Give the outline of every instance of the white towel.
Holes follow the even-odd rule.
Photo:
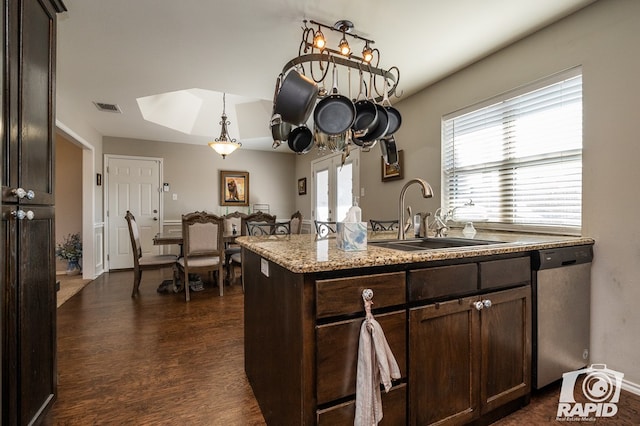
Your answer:
[[[356,409],[354,426],[375,426],[383,419],[380,385],[382,383],[386,393],[392,387],[391,379],[399,379],[401,375],[399,367],[387,342],[380,324],[372,316],[363,321],[360,334],[358,355],[356,391]]]

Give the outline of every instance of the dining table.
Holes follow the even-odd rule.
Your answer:
[[[237,237],[241,236],[239,232],[233,233],[225,233],[223,235],[223,242],[225,246],[225,260],[224,266],[226,267],[225,278],[225,282],[229,283],[230,277],[230,258],[235,252],[239,252],[240,248],[238,247],[237,251],[230,247],[234,244]],[[180,245],[180,251],[179,258],[182,254],[183,237],[181,231],[175,232],[160,232],[155,235],[153,239],[153,245]]]

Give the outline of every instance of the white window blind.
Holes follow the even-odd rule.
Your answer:
[[[442,136],[443,203],[446,210],[462,206],[470,200],[485,211],[488,227],[524,230],[531,228],[571,232],[579,232],[581,224],[582,188],[582,77],[580,67],[489,100],[443,118]]]

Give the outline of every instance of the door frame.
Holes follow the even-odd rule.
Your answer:
[[[164,224],[164,197],[160,195],[163,179],[163,158],[157,157],[136,156],[112,154],[104,154],[104,162],[103,167],[105,178],[103,179],[104,183],[103,198],[103,214],[105,225],[105,238],[103,239],[104,255],[104,271],[110,271],[109,250],[110,231],[111,223],[110,218],[107,213],[109,205],[109,178],[110,176],[108,167],[109,165],[109,160],[114,159],[157,161],[159,164],[158,182],[159,202],[159,230],[162,231]]]

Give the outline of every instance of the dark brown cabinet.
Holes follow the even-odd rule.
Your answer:
[[[382,398],[384,415],[382,424],[394,425],[465,424],[476,421],[487,424],[526,403],[530,393],[531,343],[531,269],[528,253],[399,266],[314,273],[295,273],[243,247],[245,290],[245,371],[267,423],[277,425],[352,425],[354,420],[358,346],[359,334],[364,315],[362,291],[368,287],[374,291],[374,314],[399,365],[402,376]]]
[[[410,309],[409,314],[409,416],[411,425],[448,424],[466,424],[519,398],[530,393],[531,285],[522,285],[514,288],[428,304]],[[424,278],[437,278],[434,284],[437,289],[446,279],[446,273],[450,273],[451,287],[461,286],[465,292],[469,292],[468,279],[476,280],[480,276],[478,287],[483,281],[483,270],[487,265],[482,262],[477,266],[481,274],[475,275],[476,269],[466,265],[415,271],[422,280],[415,275],[410,276],[410,294],[423,293],[411,287],[422,287],[429,283]],[[503,278],[497,286],[529,283],[530,271],[528,258],[501,260],[503,266],[519,265],[518,272],[511,275],[511,280]],[[490,270],[501,265],[491,263]]]
[[[1,145],[2,149],[0,176],[2,184],[2,225],[0,229],[3,247],[0,263],[1,273],[2,323],[2,423],[19,425],[38,423],[41,415],[54,400],[56,389],[56,354],[55,325],[56,305],[55,282],[54,179],[53,172],[54,135],[56,14],[65,10],[61,0],[4,0],[2,17],[3,57]]]

